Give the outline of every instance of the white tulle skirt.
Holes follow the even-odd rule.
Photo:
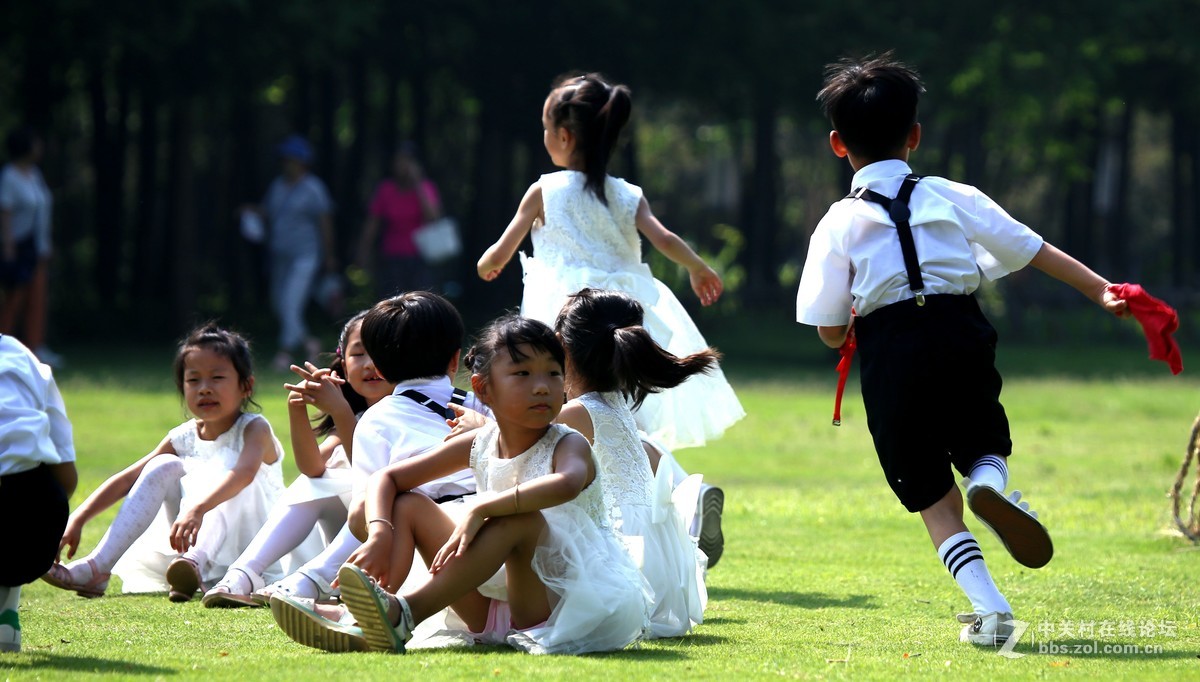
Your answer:
[[[673,293],[652,275],[648,265],[640,263],[629,269],[611,272],[569,265],[552,265],[520,253],[524,274],[524,291],[521,310],[522,315],[553,325],[560,309],[570,295],[586,287],[620,291],[640,302],[645,311],[644,326],[659,345],[675,355],[684,356],[709,347],[703,336]],[[719,367],[709,373],[694,376],[676,388],[650,395],[635,413],[637,425],[672,450],[704,445],[707,440],[718,438],[730,426],[745,416],[745,411]]]

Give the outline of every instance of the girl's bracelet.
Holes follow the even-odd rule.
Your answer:
[[[392,532],[395,532],[395,527],[391,521],[387,519],[383,518],[376,518],[368,521],[367,524],[368,526],[373,523],[381,523],[385,524],[390,528]]]

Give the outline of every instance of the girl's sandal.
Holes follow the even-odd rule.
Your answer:
[[[91,570],[92,576],[86,583],[77,582],[66,567],[60,563],[55,563],[42,577],[43,581],[61,589],[76,592],[78,596],[86,598],[97,598],[104,595],[110,578],[111,573],[103,573],[99,572],[93,560],[88,559],[86,563]]]

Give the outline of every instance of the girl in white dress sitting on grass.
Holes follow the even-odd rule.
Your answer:
[[[174,362],[175,381],[193,418],[172,429],[151,452],[105,482],[71,514],[60,544],[70,560],[79,546],[84,525],[116,502],[126,500],[98,546],[87,556],[68,565],[56,563],[42,579],[51,584],[88,598],[104,595],[112,572],[122,579],[124,592],[152,592],[168,590],[171,601],[189,601],[204,582],[218,580],[260,529],[283,489],[281,466],[284,452],[265,417],[246,411],[257,406],[252,400],[254,381],[249,343],[236,333],[209,324],[192,331],[180,346]]]
[[[218,584],[205,594],[202,601],[206,607],[265,606],[270,593],[254,594],[265,587],[267,570],[289,553],[309,548],[309,537],[314,528],[319,528],[323,543],[305,556],[302,550],[294,558],[304,562],[331,542],[345,524],[353,487],[351,464],[353,435],[359,416],[369,407],[391,393],[395,386],[381,377],[364,347],[361,336],[364,311],[351,318],[342,329],[333,361],[328,368],[318,368],[306,362],[306,368],[291,366],[301,381],[283,386],[289,391],[288,404],[293,454],[301,474],[287,489],[264,526]],[[315,427],[310,423],[308,409],[309,404],[320,410]]]

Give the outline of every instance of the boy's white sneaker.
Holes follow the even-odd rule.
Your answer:
[[[11,652],[16,653],[21,651],[21,630],[17,611],[10,609],[0,612],[0,652]]]
[[[1039,568],[1047,564],[1053,556],[1053,545],[1047,530],[1039,521],[1036,513],[1029,509],[1028,503],[1022,502],[1020,491],[1014,491],[1009,498],[988,485],[971,483],[967,488],[966,497],[969,508],[984,525],[994,533],[1017,562],[1029,568]]]
[[[990,612],[985,614],[970,613],[957,615],[957,620],[964,625],[960,634],[960,641],[982,646],[1001,646],[1005,644],[1013,632],[1013,614],[1006,612]]]

